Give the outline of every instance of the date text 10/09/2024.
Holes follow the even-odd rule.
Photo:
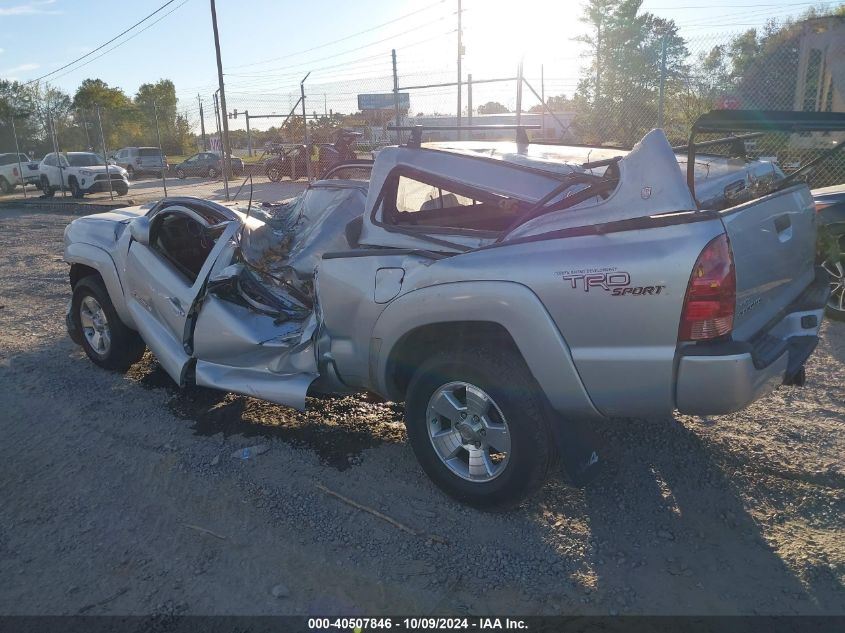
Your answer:
[[[519,619],[490,617],[470,618],[388,618],[309,618],[308,623],[309,630],[325,631],[332,630],[351,631],[355,633],[371,630],[431,630],[435,631],[446,630],[527,630],[529,625],[523,620]]]

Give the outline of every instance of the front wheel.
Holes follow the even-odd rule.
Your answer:
[[[217,176],[217,170],[213,167],[209,167],[207,172],[207,176],[210,178],[216,178]]]
[[[845,321],[845,223],[827,225],[826,230],[831,242],[826,254],[826,258],[821,265],[830,275],[831,293],[826,306],[826,314],[829,318],[840,321]]]
[[[176,175],[178,179],[185,179],[186,175],[183,169],[182,170],[181,168],[176,170]]]
[[[266,174],[269,180],[273,182],[280,182],[283,177],[283,173],[280,165],[272,164],[266,168]]]
[[[41,189],[45,198],[49,198],[54,197],[55,191],[50,184],[46,176],[43,176],[41,180]]]
[[[135,171],[134,169],[131,165],[127,167],[127,176],[129,180],[133,180],[135,177]]]
[[[85,352],[94,363],[106,369],[124,371],[142,357],[145,347],[143,341],[138,334],[127,327],[120,319],[115,310],[104,285],[100,279],[94,276],[88,276],[79,281],[75,286],[71,303],[72,315],[82,335],[82,346]]]
[[[535,491],[543,484],[556,456],[546,407],[539,389],[521,357],[514,352],[501,350],[493,346],[481,346],[437,353],[422,364],[411,380],[406,401],[406,423],[410,443],[424,471],[444,491],[457,499],[479,507],[512,506]]]
[[[84,193],[80,186],[75,178],[70,181],[70,186],[72,197],[77,198],[75,199],[80,199],[84,197]]]

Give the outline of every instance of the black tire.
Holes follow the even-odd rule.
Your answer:
[[[845,277],[838,271],[845,270],[845,223],[835,223],[825,226],[828,233],[839,245],[839,258],[838,262],[827,260],[823,261],[822,265],[831,275],[832,293],[825,310],[826,317],[839,321],[845,321]],[[840,302],[843,307],[839,308]]]
[[[186,175],[183,169],[179,168],[181,169],[177,169],[175,173],[176,173],[177,178],[181,179],[185,179]]]
[[[506,508],[515,505],[541,487],[557,458],[545,400],[523,360],[516,352],[499,349],[493,345],[480,344],[472,348],[438,352],[421,364],[411,380],[406,398],[405,413],[409,441],[422,468],[438,487],[454,498],[474,506]],[[493,478],[482,482],[470,481],[453,472],[439,456],[429,436],[428,425],[435,422],[428,419],[427,410],[433,394],[444,385],[457,381],[469,383],[483,390],[494,401],[507,423],[511,451],[500,473]]]
[[[268,178],[272,182],[280,182],[284,177],[282,169],[280,165],[270,163],[272,164],[268,165],[265,172]]]
[[[135,177],[135,171],[133,166],[129,165],[126,170],[127,172],[127,178],[132,181]]]
[[[95,276],[89,276],[80,280],[74,288],[71,306],[71,314],[82,334],[82,347],[90,359],[99,366],[113,371],[124,371],[141,358],[145,349],[145,344],[139,335],[124,324],[117,314],[101,279]],[[110,333],[110,343],[105,351],[101,352],[93,348],[83,329],[81,315],[82,303],[86,297],[92,297],[103,310]]]
[[[8,182],[5,177],[0,176],[0,191],[5,194],[9,194],[13,192],[15,187]]]
[[[72,197],[79,199],[83,198],[85,194],[83,190],[80,187],[76,179],[77,178],[71,178],[69,183]]]
[[[115,186],[115,192],[116,192],[118,196],[126,196],[128,193],[128,187],[125,185],[119,185]]]
[[[207,171],[207,176],[210,178],[216,178],[217,176],[217,170],[213,167],[209,167]]]
[[[49,181],[46,176],[42,176],[41,183],[41,188],[44,197],[49,198],[54,197],[55,191],[49,183]]]

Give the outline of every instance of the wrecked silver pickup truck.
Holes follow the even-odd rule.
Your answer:
[[[409,440],[424,470],[445,492],[475,505],[511,504],[538,487],[571,441],[570,428],[600,417],[668,415],[674,410],[702,416],[737,411],[784,383],[803,382],[803,365],[815,346],[829,287],[814,265],[816,218],[809,188],[765,161],[675,153],[661,130],[651,131],[631,152],[528,144],[522,131],[516,143],[477,142],[422,144],[415,129],[408,144],[380,150],[368,181],[332,173],[289,202],[258,208],[183,197],[81,218],[66,227],[65,250],[73,293],[66,320],[72,337],[98,366],[125,369],[148,347],[174,381],[235,392],[302,409],[308,393],[372,392],[405,405]],[[574,471],[596,461],[592,451]]]

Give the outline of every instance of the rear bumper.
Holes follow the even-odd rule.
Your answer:
[[[818,333],[829,291],[829,284],[825,273],[820,268],[813,283],[766,328],[748,342],[730,341],[689,345],[680,350],[677,375],[676,406],[681,413],[697,415],[715,415],[731,413],[743,409],[756,400],[767,395],[780,385],[793,379],[801,370],[818,343]]]

